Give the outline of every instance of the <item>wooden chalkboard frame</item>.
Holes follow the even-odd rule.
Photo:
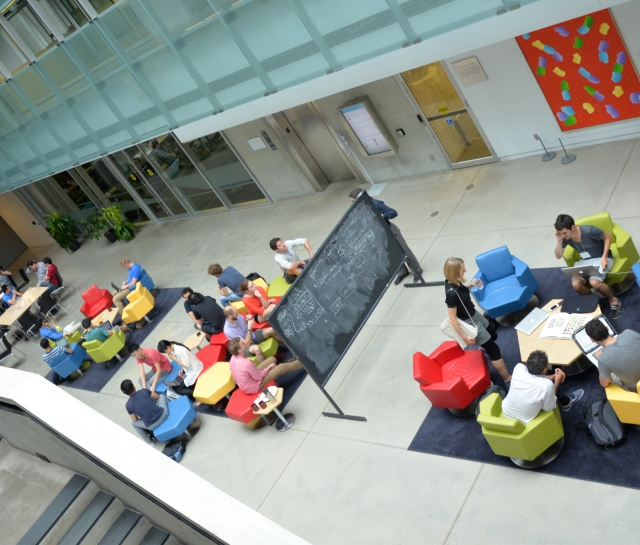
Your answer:
[[[386,222],[381,215],[367,193],[363,191],[353,203],[333,229],[315,254],[312,260],[294,282],[269,318],[269,322],[285,343],[298,357],[312,379],[328,398],[339,413],[338,415],[323,413],[327,416],[363,420],[363,417],[349,417],[340,410],[324,389],[324,387],[333,374],[393,280],[404,263],[406,256]],[[321,373],[315,364],[310,364],[311,360],[306,353],[302,354],[286,341],[291,335],[286,333],[287,329],[279,320],[281,309],[285,308],[290,298],[298,295],[296,288],[303,284],[308,274],[313,274],[313,266],[314,260],[323,255],[336,233],[345,227],[347,221],[349,221],[353,211],[362,204],[371,212],[371,220],[386,231],[387,243],[392,245],[392,252],[388,252],[390,262],[388,267],[387,280],[378,290],[375,294],[375,298],[368,302],[363,313],[359,317],[355,328],[350,331],[351,337],[346,345],[335,361],[325,373]]]

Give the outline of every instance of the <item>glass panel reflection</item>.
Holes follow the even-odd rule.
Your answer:
[[[212,185],[225,199],[229,207],[235,207],[269,201],[219,133],[215,133],[187,143],[185,147],[189,149],[192,157]]]
[[[40,19],[29,5],[26,0],[19,0],[10,5],[1,12],[29,49],[37,56],[41,55],[58,42],[51,35]]]
[[[78,215],[84,220],[96,209],[95,205],[83,189],[71,175],[65,171],[52,176],[53,179],[74,204],[77,208]]]

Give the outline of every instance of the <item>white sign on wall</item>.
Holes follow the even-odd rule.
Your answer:
[[[488,78],[476,56],[458,61],[452,64],[458,75],[463,86],[470,86],[488,80]]]

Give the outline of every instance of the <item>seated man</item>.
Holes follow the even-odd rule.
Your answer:
[[[126,280],[122,284],[118,293],[113,296],[113,301],[118,310],[119,315],[123,312],[125,305],[124,301],[131,291],[136,285],[142,274],[142,267],[138,264],[133,263],[130,259],[126,258],[121,260],[121,267],[122,267],[128,270],[128,275]]]
[[[561,259],[564,253],[564,249],[568,245],[575,249],[580,255],[580,260],[576,262],[574,266],[597,266],[602,273],[588,277],[589,285],[599,292],[602,296],[607,298],[611,307],[611,319],[617,319],[621,313],[621,300],[613,296],[609,286],[604,282],[608,272],[612,269],[614,262],[610,249],[612,238],[610,234],[594,226],[576,226],[573,217],[561,213],[557,218],[555,224],[555,236],[557,241],[555,251],[556,258]],[[585,285],[585,278],[572,278],[572,287],[581,295],[591,295],[591,289]]]
[[[218,285],[217,290],[222,296],[220,299],[220,304],[223,308],[229,305],[230,301],[237,301],[241,300],[243,294],[240,290],[240,284],[246,279],[243,275],[233,267],[229,266],[224,269],[217,262],[208,266],[208,274],[215,276],[218,280]]]
[[[508,393],[502,404],[502,410],[505,417],[517,419],[526,424],[535,418],[542,411],[552,411],[555,407],[557,398],[563,411],[568,411],[584,396],[584,390],[580,389],[568,395],[564,395],[561,384],[565,379],[565,373],[556,367],[555,374],[547,375],[549,364],[547,355],[544,351],[536,350],[529,355],[526,365],[519,363],[514,368]]]
[[[42,339],[50,340],[56,343],[57,346],[68,347],[69,343],[67,338],[80,329],[81,329],[82,325],[73,323],[68,326],[62,331],[57,331],[57,329],[52,328],[50,324],[43,319],[37,319],[36,322],[40,335]]]
[[[228,349],[232,356],[230,360],[230,368],[233,379],[241,390],[247,394],[256,394],[262,391],[266,386],[270,382],[287,373],[303,369],[302,365],[298,359],[291,362],[277,364],[274,357],[267,358],[257,366],[242,354],[249,345],[244,339],[236,338],[230,340]]]
[[[247,347],[244,351],[244,356],[248,357],[252,355],[256,357],[257,361],[261,363],[265,360],[264,355],[260,349],[259,344],[268,338],[273,336],[277,339],[275,332],[271,327],[259,329],[255,332],[252,331],[254,321],[253,317],[249,318],[246,322],[243,316],[239,314],[237,309],[231,305],[224,308],[224,313],[226,320],[224,326],[224,333],[228,339],[239,338],[243,339]]]
[[[265,290],[260,286],[256,286],[251,280],[244,280],[240,286],[243,294],[242,301],[245,305],[250,313],[257,318],[258,322],[261,323],[266,322],[276,306],[276,299],[268,299]]]
[[[22,297],[20,296],[24,295],[12,286],[6,284],[1,286],[2,295],[2,299],[4,303],[8,306],[13,305],[17,301],[18,297]]]
[[[5,270],[3,268],[1,264],[0,266],[0,286],[5,285],[12,285],[15,287],[17,287],[13,279],[13,277],[11,271]]]
[[[168,401],[165,395],[160,395],[145,388],[137,391],[131,380],[128,379],[121,382],[121,392],[130,397],[126,403],[126,409],[131,418],[134,429],[146,443],[153,446],[155,440],[152,431],[159,427],[166,419],[169,414],[168,405]]]
[[[36,272],[39,281],[38,286],[43,287],[47,287],[47,291],[51,292],[60,287],[59,284],[54,284],[47,279],[47,268],[43,262],[36,262],[32,260],[28,260],[27,266],[26,273]]]
[[[69,346],[63,346],[59,344],[53,349],[50,344],[48,339],[44,338],[41,339],[39,345],[46,351],[42,356],[43,360],[48,363],[53,360],[57,357],[64,352],[71,354],[74,352]]]
[[[155,392],[156,385],[160,382],[172,371],[172,367],[168,358],[157,350],[152,348],[142,348],[137,344],[133,343],[128,348],[129,354],[135,358],[139,368],[140,376],[139,383],[143,388],[147,388],[147,382],[153,380],[149,389],[152,393]],[[144,365],[151,367],[151,370],[145,373]]]
[[[129,332],[130,328],[126,324],[115,325],[109,330],[94,326],[90,318],[84,318],[81,323],[82,328],[84,328],[84,336],[86,341],[90,341],[97,340],[101,342],[104,342],[117,331],[121,330],[125,333]]]
[[[194,328],[204,332],[208,339],[214,334],[222,333],[225,321],[224,313],[222,309],[216,302],[216,300],[209,296],[205,296],[200,293],[195,292],[188,296],[188,302],[193,308],[193,313],[195,320]]]
[[[193,312],[193,306],[189,302],[189,296],[194,293],[190,287],[182,288],[182,297],[184,300],[184,304],[185,312],[187,313],[194,323],[198,323]]]
[[[598,360],[599,382],[605,389],[611,382],[628,391],[637,392],[637,384],[640,380],[640,333],[628,329],[621,332],[617,337],[611,337],[608,328],[600,320],[594,319],[587,323],[585,331],[592,341],[603,347],[595,355]]]
[[[44,280],[45,284],[51,284],[55,287],[52,291],[54,291],[62,286],[61,285],[57,275],[58,270],[57,266],[53,264],[51,259],[49,257],[45,257],[42,261],[47,270]]]
[[[313,256],[313,252],[306,238],[300,238],[291,240],[283,241],[279,238],[272,238],[269,244],[271,249],[276,252],[274,258],[276,262],[281,268],[286,282],[290,284],[294,282],[296,278],[302,271],[302,270]],[[309,260],[300,260],[293,248],[303,245],[309,254]]]

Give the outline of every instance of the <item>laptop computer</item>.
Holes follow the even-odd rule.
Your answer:
[[[534,308],[528,315],[515,326],[515,329],[529,336],[539,326],[546,320],[550,313],[546,311],[539,308]]]
[[[589,313],[595,311],[599,304],[600,296],[592,294],[593,295],[580,295],[567,297],[562,302],[562,312],[569,313]]]
[[[117,286],[112,282],[111,281],[111,285],[113,289],[117,292],[121,291],[119,290],[121,289]]]
[[[601,347],[590,339],[585,330],[586,324],[585,326],[576,331],[572,336],[572,338],[587,358],[597,367],[598,365],[598,360],[594,354],[599,351]],[[599,320],[608,328],[609,332],[612,337],[618,337],[613,327],[603,315],[600,315],[592,319]]]
[[[583,266],[565,267],[560,270],[572,278],[588,278],[592,276],[596,276],[602,274],[597,266],[589,265],[581,265]]]
[[[108,331],[112,329],[112,325],[110,321],[108,320],[97,326],[101,329],[107,330]]]

